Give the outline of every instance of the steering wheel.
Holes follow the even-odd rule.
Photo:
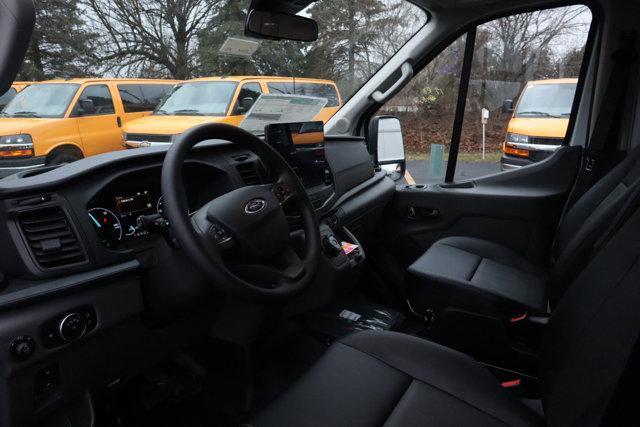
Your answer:
[[[164,211],[174,235],[183,250],[209,281],[223,292],[254,301],[281,300],[293,297],[308,285],[316,273],[320,254],[320,239],[318,222],[315,211],[299,178],[279,153],[259,138],[242,129],[228,124],[214,123],[198,126],[186,131],[173,143],[164,160],[161,181]],[[234,190],[212,200],[193,214],[189,214],[182,173],[184,163],[193,147],[200,142],[213,139],[226,140],[241,148],[254,152],[263,162],[274,178],[274,182],[270,184],[245,186]],[[293,248],[288,225],[282,206],[283,202],[292,196],[296,197],[301,212],[306,245],[304,257],[300,257]],[[230,256],[235,262],[231,263],[225,260],[225,252]]]

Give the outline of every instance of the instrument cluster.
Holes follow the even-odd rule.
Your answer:
[[[156,191],[151,191],[147,189],[141,189],[137,191],[115,195],[110,203],[103,203],[107,206],[96,206],[88,209],[87,213],[102,243],[108,247],[113,247],[122,242],[145,237],[152,232],[137,220],[141,216],[158,215],[163,216],[163,207],[162,196]]]
[[[87,218],[93,226],[98,237],[104,246],[110,249],[117,249],[128,244],[137,242],[161,232],[156,225],[164,222],[164,212],[160,181],[161,168],[151,168],[125,174],[113,180],[99,191],[89,202],[86,210]],[[212,199],[230,191],[232,185],[227,174],[220,169],[200,164],[186,165],[183,175],[189,211],[194,212]]]

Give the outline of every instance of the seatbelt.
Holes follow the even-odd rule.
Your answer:
[[[594,127],[588,146],[584,152],[580,169],[577,179],[565,208],[565,212],[588,191],[601,175],[603,160],[606,160],[606,153],[610,150],[615,150],[619,138],[617,125],[620,121],[626,98],[632,64],[636,61],[638,56],[635,48],[636,32],[623,32],[620,37],[622,46],[611,56],[614,64]]]

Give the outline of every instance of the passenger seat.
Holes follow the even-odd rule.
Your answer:
[[[640,178],[640,146],[631,152],[621,163],[600,180],[569,209],[559,224],[551,259],[548,266],[534,264],[509,248],[484,240],[467,237],[450,237],[439,240],[408,268],[407,281],[407,294],[412,310],[422,314],[430,310],[437,312],[450,307],[493,316],[512,316],[518,313],[543,314],[558,301],[568,286],[593,255],[594,246],[607,231],[609,226]]]

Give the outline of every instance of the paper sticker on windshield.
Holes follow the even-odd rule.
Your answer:
[[[228,37],[219,49],[219,53],[221,54],[244,57],[249,58],[254,54],[260,45],[258,41],[247,39],[232,37]]]
[[[258,134],[263,134],[266,125],[274,123],[288,123],[312,121],[317,114],[321,111],[328,102],[326,98],[322,98],[297,95],[282,95],[264,94],[259,97],[245,117],[240,127],[250,132]]]

